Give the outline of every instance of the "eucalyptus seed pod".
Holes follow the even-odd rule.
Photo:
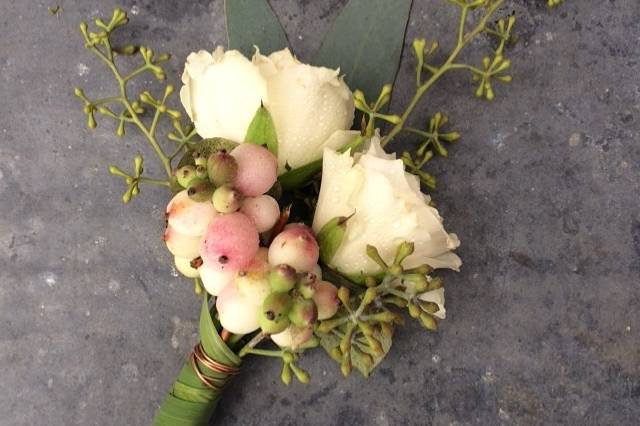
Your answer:
[[[437,331],[437,323],[435,319],[430,315],[424,312],[419,317],[422,324],[425,328],[431,331]]]
[[[224,185],[219,187],[213,192],[212,201],[214,208],[221,213],[231,213],[236,211],[240,208],[242,201],[242,194],[236,190],[227,185]]]
[[[195,178],[196,174],[196,170],[194,166],[187,165],[180,168],[176,171],[176,177],[178,184],[184,188],[188,188]]]
[[[221,150],[210,155],[206,163],[208,175],[210,180],[214,185],[219,186],[232,183],[236,176],[238,171],[238,165],[236,159],[224,150]]]
[[[267,334],[273,334],[282,332],[289,326],[290,321],[287,315],[291,307],[292,301],[290,296],[286,293],[271,293],[264,301],[258,317],[259,324],[263,332]]]
[[[290,321],[295,325],[301,327],[311,326],[317,319],[317,308],[313,300],[301,298],[294,301],[288,316]]]
[[[290,266],[285,264],[280,264],[270,271],[269,278],[269,282],[271,287],[274,292],[287,292],[294,288],[296,281],[296,273],[295,269]]]
[[[291,363],[290,366],[291,369],[296,376],[296,377],[300,382],[304,384],[308,384],[310,380],[310,376],[309,375],[306,371],[296,366],[295,364]]]
[[[281,374],[281,380],[285,385],[289,385],[291,383],[292,379],[292,372],[289,363],[284,362]]]
[[[416,304],[412,301],[410,301],[408,305],[408,309],[409,315],[413,318],[417,318],[421,315],[421,310],[417,304]]]

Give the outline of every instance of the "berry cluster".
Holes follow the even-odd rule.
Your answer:
[[[195,153],[194,164],[185,165],[176,171],[177,182],[185,189],[177,193],[169,203],[166,210],[167,227],[164,236],[168,249],[175,257],[176,268],[187,277],[199,278],[207,292],[217,297],[216,306],[220,321],[225,330],[237,334],[248,334],[260,328],[278,345],[296,350],[312,337],[314,322],[332,317],[338,309],[337,288],[330,283],[322,280],[319,264],[319,246],[311,229],[303,224],[295,223],[276,230],[281,214],[278,202],[266,193],[273,187],[277,177],[277,161],[275,156],[261,145],[241,144],[229,151],[220,149],[207,156]],[[261,246],[261,236],[270,235],[271,244],[267,247]]]

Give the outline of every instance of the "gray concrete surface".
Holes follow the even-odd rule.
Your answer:
[[[497,99],[491,104],[474,100],[468,79],[462,75],[446,77],[420,108],[418,118],[442,109],[465,136],[446,161],[437,161],[432,168],[441,183],[434,196],[450,230],[457,232],[463,243],[459,251],[465,263],[461,274],[446,274],[448,318],[438,334],[427,334],[413,323],[399,331],[388,359],[371,378],[342,378],[336,365],[320,350],[304,358],[303,364],[314,375],[311,386],[278,384],[279,365],[267,359],[249,360],[241,376],[228,387],[214,424],[448,425],[547,424],[632,425],[640,418],[640,196],[640,3],[634,0],[572,0],[551,15],[540,1],[516,0],[512,5],[519,18],[520,43],[512,50],[514,83],[497,89]],[[0,425],[147,425],[195,338],[199,301],[193,297],[190,284],[172,271],[169,255],[160,240],[165,192],[149,188],[127,208],[118,203],[122,183],[106,173],[107,162],[127,166],[133,152],[143,148],[140,137],[117,140],[109,123],[90,133],[70,88],[81,84],[93,94],[108,94],[114,88],[108,74],[83,48],[77,29],[78,21],[109,13],[116,4],[133,10],[127,35],[177,55],[169,67],[170,76],[177,81],[184,57],[191,51],[225,42],[221,1],[79,0],[0,2],[0,8],[0,366]],[[344,0],[311,1],[275,0],[273,4],[299,56],[308,58]],[[442,0],[415,0],[408,34],[450,43],[455,16]],[[395,105],[405,103],[412,84],[412,63],[403,62]],[[52,17],[47,8],[59,4],[64,10]]]

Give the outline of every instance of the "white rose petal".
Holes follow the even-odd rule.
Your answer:
[[[416,251],[404,261],[405,267],[415,267],[425,263],[435,268],[450,268],[458,271],[461,264],[460,258],[451,251],[459,245],[458,237],[445,231],[440,217],[436,209],[428,205],[429,198],[423,195],[414,176],[405,172],[403,162],[393,155],[385,153],[379,143],[379,136],[374,136],[366,153],[351,157],[349,153],[339,154],[330,149],[325,149],[321,187],[313,224],[314,231],[318,232],[333,217],[354,215],[348,222],[343,242],[330,263],[344,273],[375,272],[379,267],[365,253],[368,244],[376,247],[384,260],[391,262],[398,244],[404,241],[414,242]]]

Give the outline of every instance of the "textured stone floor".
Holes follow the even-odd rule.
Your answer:
[[[541,1],[514,0],[511,5],[519,19],[519,42],[512,52],[514,83],[498,89],[494,103],[476,101],[466,75],[445,77],[415,115],[418,120],[441,110],[465,137],[450,152],[450,158],[432,165],[440,186],[433,194],[449,228],[464,242],[459,252],[465,263],[462,272],[446,274],[448,317],[437,334],[428,334],[412,323],[398,332],[391,354],[372,377],[343,379],[334,363],[319,350],[302,361],[314,377],[311,385],[280,386],[278,364],[267,359],[249,360],[241,376],[227,389],[215,424],[447,425],[544,424],[632,425],[640,418],[640,22],[640,3],[633,0],[571,0],[551,14]],[[107,174],[107,162],[127,166],[133,153],[143,148],[139,136],[116,141],[111,124],[89,132],[71,87],[81,84],[93,94],[110,94],[114,87],[106,70],[83,50],[77,27],[80,20],[108,14],[116,4],[130,9],[132,21],[124,35],[177,55],[169,67],[170,77],[176,81],[188,52],[226,42],[221,1],[116,0],[0,1],[0,374],[0,425],[147,425],[195,338],[199,300],[193,297],[190,284],[176,275],[160,238],[166,193],[152,189],[126,208],[119,203],[122,183]],[[345,0],[302,1],[274,0],[273,4],[300,58],[309,58]],[[456,18],[444,0],[415,0],[408,32],[450,46]],[[396,109],[405,103],[412,88],[412,63],[408,57],[400,69]],[[55,17],[47,10],[58,3],[63,10]]]

